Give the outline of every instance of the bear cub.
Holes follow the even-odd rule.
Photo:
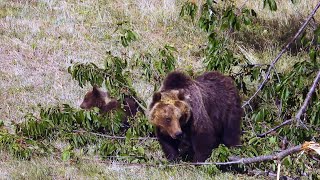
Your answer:
[[[123,105],[123,110],[125,114],[125,118],[123,121],[123,126],[127,128],[129,127],[128,121],[128,117],[134,117],[139,111],[143,113],[143,112],[139,105],[132,97],[126,96],[125,97],[123,102],[120,102],[114,98],[110,97],[109,93],[101,90],[96,86],[93,86],[93,88],[91,91],[87,92],[82,103],[81,102],[80,108],[85,109],[90,109],[94,107],[96,107],[100,109],[100,114],[104,114],[112,110],[122,109],[121,108],[122,103]]]
[[[241,132],[241,121],[243,114],[240,97],[232,79],[217,72],[207,72],[193,79],[181,72],[175,71],[168,74],[163,83],[159,92],[155,92],[152,100],[149,106],[149,121],[156,126],[156,135],[166,157],[169,161],[174,161],[181,158],[185,161],[200,162],[204,162],[211,154],[213,149],[220,144],[224,144],[229,147],[239,145]]]

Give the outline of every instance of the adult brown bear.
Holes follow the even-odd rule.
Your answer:
[[[229,147],[240,144],[241,127],[241,119],[243,115],[243,110],[241,107],[241,102],[238,91],[232,79],[217,72],[209,72],[205,73],[193,80],[188,76],[181,72],[176,71],[169,74],[165,79],[159,92],[154,93],[152,101],[149,106],[149,121],[156,126],[156,134],[167,159],[171,161],[176,160],[181,157],[184,161],[203,162],[211,155],[212,149],[217,147],[221,143]]]
[[[83,101],[80,106],[83,109],[90,109],[94,107],[96,107],[100,109],[100,113],[103,114],[113,110],[121,109],[125,112],[125,116],[122,123],[125,129],[129,127],[128,121],[127,121],[129,117],[134,117],[139,111],[143,113],[143,111],[140,107],[136,100],[131,97],[127,96],[125,96],[123,101],[121,102],[116,99],[111,97],[108,92],[103,91],[96,86],[93,86],[93,88],[91,91],[87,92],[85,96]],[[121,108],[122,104],[123,105],[123,109]]]

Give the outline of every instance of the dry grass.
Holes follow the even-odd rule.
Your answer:
[[[89,62],[102,63],[106,51],[110,51],[117,55],[126,52],[131,56],[136,52],[147,52],[156,53],[158,49],[166,44],[170,44],[178,48],[180,63],[195,59],[191,53],[196,46],[205,42],[205,35],[196,27],[178,21],[178,5],[169,1],[128,1],[124,2],[116,1],[53,1],[1,1],[0,5],[3,18],[0,19],[0,42],[1,46],[0,55],[1,62],[0,79],[1,85],[0,89],[2,101],[0,119],[20,121],[25,113],[32,111],[37,104],[50,105],[58,103],[68,103],[74,106],[78,106],[81,97],[85,90],[79,88],[66,72],[66,68],[70,65],[70,61],[77,62]],[[133,29],[139,34],[139,41],[135,43],[127,50],[120,47],[115,31],[116,23],[125,20],[132,22]]]
[[[73,62],[94,62],[101,65],[105,56],[106,50],[118,55],[125,53],[130,56],[139,52],[149,52],[153,55],[166,44],[172,45],[178,49],[178,58],[180,66],[191,65],[194,69],[201,67],[201,61],[202,57],[198,55],[199,46],[206,43],[206,35],[198,27],[189,22],[181,21],[178,16],[182,2],[173,0],[131,0],[125,1],[103,0],[15,0],[1,0],[0,5],[0,95],[0,117],[7,125],[11,121],[21,122],[25,113],[35,111],[37,104],[50,105],[65,103],[78,107],[84,93],[89,87],[82,89],[71,78],[66,69]],[[159,179],[207,179],[212,178],[194,169],[174,169],[170,171],[150,168],[127,168],[94,163],[75,165],[63,163],[51,158],[36,159],[29,162],[13,160],[6,156],[0,158],[0,177],[6,179],[69,179],[88,179],[93,177],[97,179]],[[254,8],[262,19],[275,21],[286,24],[288,18],[293,16],[305,17],[314,6],[316,0],[303,0],[297,5],[281,2],[277,12],[271,12],[262,8],[261,1],[250,0],[247,4],[248,7]],[[139,35],[139,40],[126,49],[120,46],[118,36],[115,32],[116,23],[124,20],[131,22],[133,28]],[[250,49],[250,45],[246,45],[246,49],[260,62],[269,62],[278,50],[272,48],[268,51],[261,53],[257,53]],[[294,57],[287,55],[279,66],[284,68],[290,61],[300,57]],[[150,89],[139,88],[141,96],[146,99],[151,93]],[[220,179],[239,178],[228,174],[216,177]],[[244,0],[236,0],[237,4],[242,4]],[[316,19],[320,17],[318,12]]]
[[[258,12],[258,16],[266,20],[272,20],[276,21],[281,24],[286,24],[292,17],[296,17],[296,19],[301,19],[301,18],[305,19],[310,13],[319,1],[315,0],[300,0],[295,4],[293,4],[290,0],[288,1],[276,1],[277,3],[277,7],[278,7],[277,11],[270,11],[268,7],[267,6],[264,10],[263,7],[263,1],[249,0],[237,0],[235,1],[238,7],[242,6],[245,2],[245,7],[251,8]],[[317,22],[320,20],[320,14],[318,13],[314,16]]]

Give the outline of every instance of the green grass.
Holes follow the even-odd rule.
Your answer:
[[[80,88],[67,72],[67,67],[73,62],[93,62],[101,65],[108,50],[117,55],[125,55],[132,57],[136,53],[148,53],[155,54],[166,44],[174,46],[179,51],[175,55],[178,59],[178,64],[180,68],[190,67],[194,69],[202,68],[203,55],[200,50],[206,42],[206,34],[199,29],[196,24],[180,19],[179,14],[181,6],[183,2],[170,0],[155,1],[141,0],[116,1],[112,0],[85,0],[81,1],[71,0],[52,0],[48,1],[36,0],[1,0],[0,5],[0,58],[1,62],[0,73],[0,120],[4,120],[5,124],[9,125],[10,121],[21,122],[25,113],[34,112],[38,104],[45,106],[66,103],[78,108],[84,94],[90,87]],[[175,168],[171,169],[131,167],[116,165],[108,165],[94,161],[88,163],[84,162],[77,164],[62,162],[57,158],[52,157],[44,158],[37,158],[30,161],[18,161],[2,153],[0,161],[0,177],[6,179],[131,179],[249,179],[247,176],[228,174],[222,174],[214,177],[195,168]],[[239,34],[238,39],[246,54],[259,63],[268,63],[276,56],[285,39],[278,42],[278,38],[285,35],[279,30],[285,27],[289,27],[290,18],[304,19],[314,6],[317,1],[302,0],[297,5],[281,2],[278,6],[278,12],[272,12],[262,8],[262,1],[256,1],[250,0],[246,5],[256,10],[260,19],[266,23],[258,29],[250,29],[246,32],[256,34],[262,38],[257,42],[264,45],[263,51],[257,51],[253,46],[253,42],[258,40],[245,34]],[[117,23],[123,21],[129,21],[134,31],[138,33],[139,39],[126,49],[121,46],[119,40],[119,33],[115,32]],[[285,54],[277,66],[280,71],[290,70],[292,63],[308,57],[303,52],[295,56]],[[153,90],[150,85],[135,81],[135,86],[140,96],[145,100],[149,100]],[[273,39],[272,32],[267,30],[275,27],[279,28],[278,35]],[[237,0],[238,7],[245,1]],[[266,32],[266,36],[260,36],[260,32]],[[235,48],[235,52],[242,53],[239,49]],[[315,17],[319,21],[319,13]]]

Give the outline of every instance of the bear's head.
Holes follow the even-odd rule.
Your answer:
[[[85,109],[90,109],[94,107],[96,107],[98,108],[104,113],[111,110],[111,109],[115,109],[118,105],[118,104],[117,100],[110,97],[108,93],[101,90],[96,86],[93,86],[93,88],[91,91],[87,92],[82,103],[81,102],[80,108]]]
[[[158,128],[159,128],[162,133],[169,135],[174,139],[182,138],[183,133],[181,127],[189,121],[191,113],[191,109],[189,105],[185,100],[186,100],[185,92],[182,90],[169,90],[171,91],[157,92],[153,95],[153,99],[150,105],[149,118],[150,122]]]

